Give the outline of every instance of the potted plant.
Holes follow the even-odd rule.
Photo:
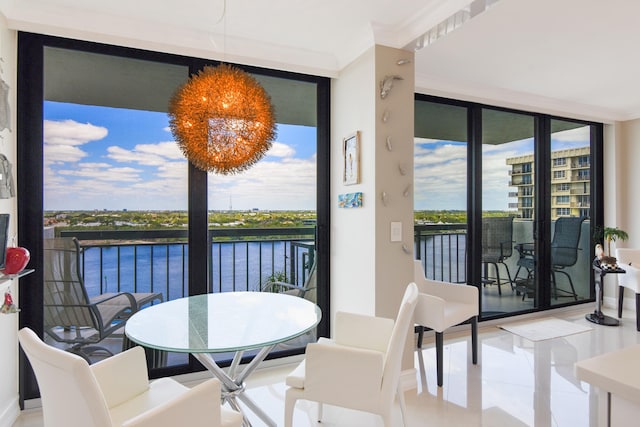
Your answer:
[[[628,240],[628,234],[627,232],[616,227],[597,227],[594,233],[594,236],[597,241],[602,241],[606,243],[607,254],[611,255],[611,248],[610,246],[612,241],[614,242],[618,240],[623,241]]]

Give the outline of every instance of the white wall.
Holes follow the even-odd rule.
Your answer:
[[[605,127],[604,175],[605,179],[605,225],[619,227],[630,235],[627,241],[612,243],[612,253],[616,247],[640,248],[640,222],[637,218],[640,211],[640,198],[639,194],[640,170],[638,163],[640,156],[640,119],[615,123]],[[614,307],[617,300],[617,283],[615,277],[605,277],[604,298],[605,305]],[[635,310],[635,297],[632,292],[626,292],[624,304],[625,308]]]
[[[0,382],[0,427],[11,427],[19,413],[18,398],[18,365],[17,361],[18,345],[16,333],[18,325],[18,314],[0,314],[0,366],[3,372]],[[11,112],[11,130],[7,129],[0,132],[0,152],[6,156],[14,166],[13,175],[15,180],[16,145],[15,140],[16,116],[15,112],[16,106],[16,32],[9,30],[4,16],[0,14],[0,69],[0,78],[9,85],[9,104]],[[11,214],[9,237],[16,236],[17,212],[16,197],[8,199],[0,199],[0,213],[7,213]],[[17,293],[17,284],[12,282],[0,283],[0,298],[4,299],[4,294],[7,290],[11,291],[15,303],[19,305],[19,297]]]
[[[342,70],[338,78],[332,80],[331,89],[331,232],[330,236],[331,242],[331,301],[332,313],[326,314],[333,318],[334,311],[348,311],[371,315],[375,314],[375,212],[376,208],[375,193],[375,74],[374,65],[375,53],[373,48]],[[342,181],[342,140],[355,131],[360,131],[360,184],[345,186]],[[356,209],[338,209],[338,194],[363,192],[363,207]]]
[[[331,132],[332,149],[331,240],[331,313],[331,319],[336,311],[347,311],[392,318],[396,317],[400,301],[407,284],[413,280],[412,260],[413,256],[413,121],[414,73],[413,62],[403,65],[396,65],[399,59],[413,60],[413,53],[376,45],[340,72],[340,76],[332,81]],[[358,129],[361,133],[361,184],[346,186],[342,182],[343,161],[342,154],[342,139]],[[363,192],[363,207],[354,209],[338,209],[338,194]],[[389,95],[383,100],[380,96],[380,82],[388,75],[399,75],[403,79],[395,81]],[[402,242],[390,242],[390,223],[402,222]],[[412,365],[411,352],[407,351],[405,365]],[[387,150],[386,137],[392,137],[392,151]],[[382,117],[388,111],[388,122],[383,122]],[[386,194],[387,204],[383,203],[382,192]],[[408,249],[408,253],[402,250],[403,242]],[[400,165],[405,170],[405,176],[400,173]]]

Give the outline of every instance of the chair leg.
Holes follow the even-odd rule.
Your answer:
[[[471,328],[472,350],[472,362],[474,365],[477,364],[478,352],[478,331],[477,316],[473,316],[471,320]]]
[[[622,316],[623,305],[624,291],[624,286],[619,286],[618,289],[618,318],[621,318]]]
[[[574,298],[575,301],[578,301],[578,296],[576,292],[571,278],[569,274],[565,272],[569,280],[569,282]]]
[[[443,332],[435,332],[436,344],[436,351],[437,373],[437,383],[438,387],[442,387],[443,383]]]
[[[505,266],[505,269],[509,283],[510,286],[512,291],[515,289],[514,284],[514,279],[511,277],[509,269],[506,263],[502,261],[501,264]]]
[[[496,272],[496,281],[498,288],[499,296],[501,296],[501,284],[499,271],[498,264],[496,263],[492,263],[492,265],[494,265]]]
[[[400,405],[402,421],[402,425],[405,426],[406,424],[406,404],[404,396],[404,390],[401,389],[401,388],[399,384],[397,392],[399,404]]]
[[[640,331],[640,294],[636,293],[636,325],[637,331]]]
[[[420,349],[422,348],[423,339],[424,331],[424,327],[421,325],[417,325],[416,328],[418,333],[417,344],[417,348]]]
[[[292,427],[293,419],[293,414],[295,406],[297,399],[289,397],[290,396],[285,396],[285,408],[284,427]]]
[[[555,273],[552,269],[551,273],[553,286],[554,299],[555,297],[556,301],[558,299],[557,288],[557,282]]]
[[[323,414],[323,404],[322,402],[318,402],[317,405],[317,419],[318,423],[321,423]]]

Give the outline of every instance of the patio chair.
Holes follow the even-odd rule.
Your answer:
[[[193,427],[239,427],[242,423],[242,414],[221,406],[221,385],[217,379],[210,379],[192,388],[187,387],[170,378],[162,378],[149,382],[143,351],[140,346],[94,364],[90,365],[81,357],[45,344],[31,329],[23,328],[17,333],[20,343],[34,371],[40,392],[44,425],[48,427],[111,427],[115,426],[138,427],[172,427],[182,425]]]
[[[564,292],[572,296],[577,302],[578,298],[572,279],[570,275],[565,269],[576,264],[578,257],[579,244],[581,233],[582,224],[585,219],[584,217],[561,217],[556,220],[554,228],[554,233],[551,244],[551,274],[555,299],[558,299],[558,292]],[[563,274],[567,277],[571,290],[558,289],[556,272]]]
[[[316,294],[317,281],[316,277],[317,257],[314,256],[306,278],[301,286],[281,281],[271,281],[267,282],[262,286],[261,291],[266,292],[273,292],[284,293],[304,298],[315,303],[317,299]]]
[[[304,281],[304,283],[300,286],[286,282],[278,281],[270,281],[265,283],[260,291],[264,292],[271,292],[284,293],[306,299],[317,304],[317,296],[316,289],[317,285],[316,264],[317,257],[315,255],[312,259],[308,274]],[[317,338],[316,329],[314,329],[301,336],[277,345],[275,350],[285,350],[295,348],[302,348],[311,342],[315,342]]]
[[[504,283],[500,276],[499,264],[503,265],[507,275],[508,282],[513,290],[514,287],[508,266],[504,261],[512,256],[513,250],[513,217],[510,216],[506,217],[487,217],[482,219],[482,263],[484,266],[484,274],[483,285],[497,284],[498,288],[498,292],[501,296],[501,285]],[[488,265],[493,265],[495,270],[495,278],[489,277],[488,272]]]
[[[99,350],[110,356],[114,354],[107,347],[96,345],[121,328],[128,317],[151,299],[162,299],[162,295],[157,293],[130,293],[126,292],[103,294],[90,299],[80,273],[80,247],[76,238],[57,238],[53,239],[45,239],[44,256],[44,332],[55,341],[71,345],[67,350],[81,356],[90,362],[89,356]]]

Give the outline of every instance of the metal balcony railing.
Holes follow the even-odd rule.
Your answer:
[[[81,268],[87,291],[92,296],[108,292],[162,292],[165,301],[188,296],[188,247],[186,230],[173,230],[77,231],[61,231],[61,237],[75,236],[80,242],[82,247]],[[299,228],[237,229],[210,230],[211,258],[209,273],[210,291],[217,292],[251,290],[259,290],[264,282],[274,277],[301,286],[313,261],[314,249],[315,227],[301,227]]]
[[[467,226],[465,222],[461,224],[427,224],[414,226],[414,248],[417,259],[422,259],[426,277],[430,279],[458,283],[466,283],[466,240]]]

